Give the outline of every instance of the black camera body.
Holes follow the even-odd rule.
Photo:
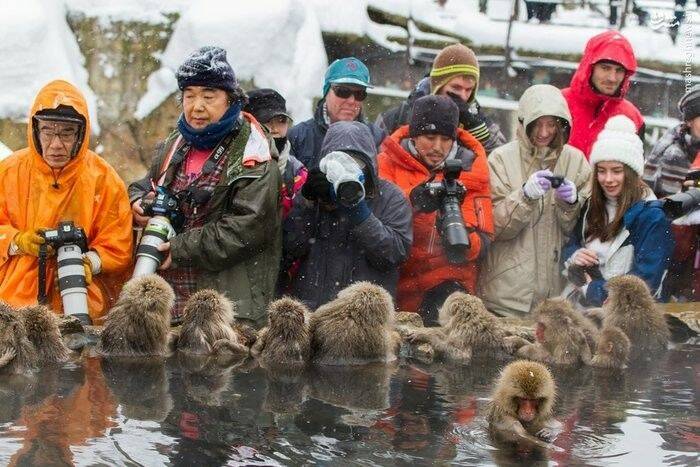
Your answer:
[[[85,233],[83,229],[75,226],[74,222],[70,221],[61,221],[56,229],[42,231],[42,235],[46,242],[47,246],[51,246],[55,250],[66,245],[77,245],[83,253],[88,250],[87,245],[87,241]]]
[[[447,160],[444,164],[443,174],[444,178],[441,182],[426,182],[424,191],[421,196],[424,202],[418,202],[412,199],[413,205],[422,204],[418,209],[423,212],[431,212],[439,208],[439,214],[436,220],[436,226],[441,237],[448,261],[453,264],[462,264],[466,262],[465,252],[470,248],[469,234],[464,221],[461,210],[461,205],[468,191],[458,179],[462,171],[461,160]]]
[[[663,204],[663,210],[669,218],[674,219],[681,217],[694,211],[700,208],[700,188],[691,188],[686,191],[679,192],[662,200]]]
[[[144,198],[142,202],[142,207],[145,215],[148,217],[162,216],[169,220],[175,231],[180,231],[184,223],[185,219],[180,207],[181,199],[182,195],[172,193],[164,187],[158,187],[155,198],[151,199]],[[185,190],[186,195],[191,195],[191,192]]]
[[[552,188],[556,189],[560,187],[563,183],[565,178],[562,176],[557,175],[554,175],[550,176],[545,176],[544,178],[548,179],[550,181]]]

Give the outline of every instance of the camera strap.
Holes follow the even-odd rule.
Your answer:
[[[46,279],[47,253],[47,246],[45,243],[40,245],[39,250],[39,257],[38,286],[38,290],[37,299],[39,304],[46,304],[48,300],[46,290]]]

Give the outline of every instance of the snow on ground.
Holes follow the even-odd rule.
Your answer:
[[[12,150],[7,147],[6,145],[1,142],[0,143],[0,160],[4,159],[12,153]]]
[[[76,85],[84,94],[87,100],[91,116],[92,130],[97,133],[99,129],[96,116],[96,99],[87,82],[88,75],[83,65],[84,61],[75,38],[66,21],[66,11],[63,3],[52,0],[25,0],[18,2],[11,0],[0,0],[0,56],[2,60],[0,71],[0,116],[15,119],[26,119],[33,100],[39,89],[49,82],[56,79],[64,79]]]
[[[287,106],[297,121],[307,118],[311,115],[312,98],[321,93],[323,78],[327,63],[320,27],[313,8],[302,0],[241,0],[236,3],[236,8],[226,8],[232,4],[225,0],[201,0],[183,13],[161,58],[162,68],[148,79],[148,90],[139,103],[136,114],[137,118],[144,118],[160,103],[177,89],[174,72],[190,53],[203,45],[217,45],[227,50],[227,56],[239,80],[253,80],[256,87],[272,87],[287,97]]]
[[[449,0],[443,8],[437,5],[434,0],[412,0],[404,3],[399,0],[369,0],[369,4],[384,11],[393,12],[405,16],[410,15],[421,22],[443,31],[469,39],[476,46],[504,46],[508,27],[507,20],[512,2],[508,0],[488,0],[488,15],[479,13],[478,8],[478,0]],[[583,8],[568,10],[559,5],[550,24],[525,23],[524,4],[520,16],[521,20],[513,24],[511,42],[515,48],[554,53],[573,53],[580,54],[591,37],[607,29],[607,20],[604,16]],[[634,25],[635,17],[631,16],[631,25],[622,30],[623,35],[629,39],[633,46],[638,59],[653,60],[683,64],[689,59],[696,64],[700,64],[700,55],[693,43],[691,47],[680,39],[675,46],[665,31]],[[679,38],[689,29],[693,25],[684,25]]]

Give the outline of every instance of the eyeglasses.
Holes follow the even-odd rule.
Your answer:
[[[69,128],[59,128],[57,125],[52,128],[39,128],[39,137],[45,141],[51,143],[57,135],[63,143],[69,143],[73,141],[76,137],[78,133],[78,129],[73,127]]]
[[[332,86],[332,90],[336,96],[342,99],[347,99],[351,97],[349,96],[354,96],[355,100],[359,102],[364,101],[367,96],[367,92],[365,88],[359,89],[353,89],[348,87],[342,86]]]

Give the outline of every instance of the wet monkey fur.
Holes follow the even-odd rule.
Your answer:
[[[277,367],[281,366],[298,368],[303,367],[310,361],[310,337],[307,320],[310,312],[306,306],[300,302],[288,297],[284,297],[271,303],[268,308],[269,325],[261,330],[255,343],[251,349],[252,356],[258,358],[262,367]]]

